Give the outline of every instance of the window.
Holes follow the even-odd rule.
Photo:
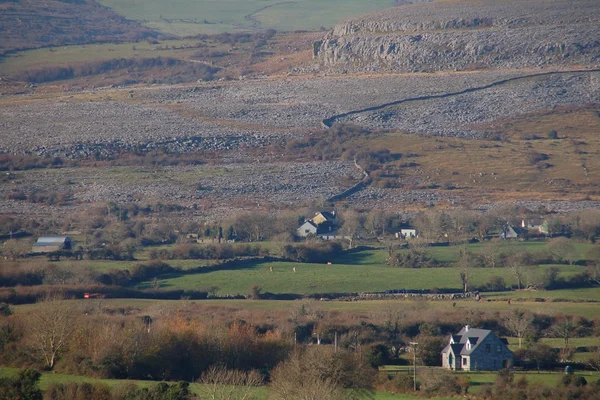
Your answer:
[[[491,353],[491,346],[490,344],[486,344],[485,349],[486,349],[486,353]]]
[[[462,365],[463,367],[467,366],[468,362],[468,361],[467,357],[462,357]]]

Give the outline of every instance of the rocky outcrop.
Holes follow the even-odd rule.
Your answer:
[[[333,29],[322,41],[315,44],[315,56],[322,68],[339,72],[368,72],[383,71],[404,72],[483,69],[488,68],[513,68],[596,63],[600,61],[600,2],[592,0],[498,1],[488,0],[482,3],[424,3],[398,7],[344,22]]]

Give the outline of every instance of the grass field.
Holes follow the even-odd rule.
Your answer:
[[[393,0],[374,0],[369,2],[358,0],[345,1],[337,0],[322,1],[318,0],[247,0],[242,2],[235,0],[176,0],[169,2],[154,0],[100,0],[99,2],[130,19],[138,20],[147,26],[164,32],[182,36],[205,33],[209,34],[259,29],[275,29],[281,31],[308,30],[317,30],[324,26],[328,28],[347,18],[394,6]]]
[[[150,387],[158,382],[151,381],[129,380],[105,379],[98,379],[82,376],[57,373],[43,373],[41,377],[39,385],[43,391],[51,384],[80,383],[85,383],[104,384],[110,387],[114,387],[124,382],[133,383],[141,387]],[[383,392],[376,392],[372,400],[412,400],[419,399],[419,397],[410,395],[385,393]],[[268,387],[258,387],[254,389],[253,394],[257,400],[266,400],[268,395]],[[0,367],[0,377],[14,377],[18,372],[18,368]],[[197,383],[192,383],[190,386],[191,392],[197,395],[202,395],[202,385]],[[435,397],[434,400],[451,400],[448,398],[442,398]]]
[[[525,372],[515,371],[515,381],[525,378],[530,383],[538,383],[548,387],[554,387],[558,386],[564,373],[560,372],[551,372],[547,371],[537,372]],[[471,386],[468,393],[478,393],[486,386],[493,384],[496,378],[496,374],[491,372],[456,372],[455,375],[468,376]],[[387,366],[380,368],[389,373],[397,374],[412,373],[412,369],[407,366]],[[597,380],[600,376],[599,374],[586,371],[576,371],[574,375],[583,376],[590,382]],[[426,374],[432,369],[429,367],[417,368],[417,374]]]
[[[460,270],[452,267],[421,269],[411,269],[386,266],[376,266],[345,264],[303,264],[291,262],[260,262],[238,270],[226,270],[192,274],[159,278],[161,288],[191,290],[204,288],[215,285],[220,288],[219,294],[248,294],[250,285],[260,285],[265,292],[280,293],[306,293],[381,291],[396,289],[422,289],[445,288],[461,291]],[[504,268],[481,268],[472,270],[471,285],[484,285],[492,276],[501,276],[509,285],[515,282],[511,270]],[[580,272],[581,266],[561,266],[561,275],[566,276]],[[540,272],[552,266],[541,266],[537,268]],[[149,287],[151,282],[140,284],[141,288]],[[272,266],[274,272],[269,272]],[[297,272],[292,272],[295,266]]]
[[[600,301],[600,288],[584,288],[580,289],[566,289],[542,291],[526,291],[528,290],[505,292],[491,292],[485,293],[485,297],[493,300],[510,299],[540,299],[554,301],[560,301],[564,300],[571,301]]]
[[[224,312],[231,314],[238,313],[269,312],[289,312],[303,304],[331,312],[335,311],[356,314],[358,319],[368,319],[379,314],[384,310],[393,309],[419,310],[426,312],[431,310],[438,311],[463,311],[467,312],[480,311],[505,312],[515,308],[527,310],[535,313],[576,315],[591,319],[600,317],[600,305],[595,303],[555,302],[551,303],[518,301],[510,304],[504,301],[475,302],[471,300],[457,301],[455,307],[452,301],[375,300],[351,302],[337,301],[310,301],[302,300],[290,301],[268,300],[220,300],[216,299],[197,301],[175,300],[131,299],[102,299],[101,304],[105,308],[128,307],[139,308],[141,313],[148,312],[158,309],[177,308],[187,304],[194,304],[194,309],[200,312],[204,311],[213,313]],[[10,307],[17,313],[25,312],[36,306],[34,303]],[[96,300],[77,300],[84,304],[89,304]]]
[[[51,66],[64,66],[105,60],[125,58],[144,58],[167,57],[182,59],[189,57],[198,49],[189,48],[198,44],[200,40],[171,40],[162,41],[159,45],[146,42],[132,43],[75,45],[71,46],[45,48],[34,50],[15,52],[4,58],[0,65],[0,75],[10,75],[21,70],[33,70]]]
[[[250,286],[255,284],[261,286],[264,291],[276,293],[305,293],[380,291],[396,289],[421,289],[448,288],[461,291],[460,271],[456,268],[450,267],[423,269],[412,269],[392,267],[386,264],[387,251],[383,250],[366,250],[354,253],[347,253],[333,261],[333,265],[317,264],[303,264],[292,262],[258,262],[242,269],[217,271],[197,274],[176,276],[165,276],[160,280],[162,288],[173,288],[190,290],[204,288],[215,285],[220,287],[220,294],[247,294]],[[472,270],[471,285],[482,285],[494,276],[502,277],[508,285],[517,283],[512,273],[508,268],[480,268]],[[441,261],[449,262],[456,261],[461,247],[433,247],[428,250],[431,256]],[[542,251],[547,244],[543,242],[525,242],[516,244],[512,250]],[[560,275],[566,277],[583,271],[581,266],[559,265]],[[588,290],[585,294],[585,299],[600,300],[600,290]],[[545,265],[531,268],[530,273],[541,273],[554,265]],[[524,297],[545,297],[548,292],[525,292]],[[516,293],[501,292],[493,295],[500,297],[505,296],[515,297]],[[469,245],[469,249],[475,252],[481,251],[483,245]],[[579,244],[579,248],[581,255],[589,245]],[[569,295],[570,291],[555,295]],[[149,283],[141,285],[147,287]]]

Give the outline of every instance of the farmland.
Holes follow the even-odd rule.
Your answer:
[[[39,385],[48,398],[189,400],[210,390],[249,387],[255,400],[298,399],[300,393],[324,400],[413,400],[416,385],[422,397],[551,400],[597,398],[600,361],[600,194],[600,69],[598,65],[598,2],[591,0],[362,1],[272,0],[45,0],[42,8],[33,0],[0,2],[0,106],[0,398],[13,397],[36,372],[17,370],[28,366],[43,372]],[[514,356],[513,371],[457,373],[440,369],[440,353],[451,335],[469,327],[488,329],[506,340]],[[418,364],[418,381],[412,382],[411,363]],[[576,369],[573,377],[560,373],[567,365]],[[58,331],[60,343],[46,346]]]
[[[394,4],[391,0],[378,0],[367,2],[356,0],[342,2],[338,0],[325,2],[314,0],[280,1],[273,0],[267,1],[256,0],[240,2],[233,0],[211,0],[199,2],[191,0],[180,0],[167,4],[157,0],[130,1],[126,0],[98,0],[101,4],[130,19],[139,21],[148,27],[164,32],[181,36],[263,29],[275,29],[281,31],[310,30],[318,30],[322,27],[330,28],[337,23],[347,18],[390,7]]]
[[[305,264],[278,262],[256,264],[242,270],[209,272],[164,279],[159,277],[160,286],[166,289],[182,289],[187,290],[204,288],[215,285],[219,287],[222,294],[247,294],[251,285],[259,285],[265,292],[280,293],[299,293],[310,294],[315,293],[381,291],[397,289],[405,289],[410,290],[444,288],[461,291],[461,282],[459,278],[459,270],[454,268],[406,269],[391,267],[373,267],[337,264],[333,265]],[[482,285],[495,275],[510,283],[514,280],[509,269],[478,269],[473,273],[472,280],[473,285]],[[577,273],[582,268],[575,266],[561,268],[562,277]],[[541,273],[550,266],[538,267]],[[273,273],[269,272],[269,267],[273,267]],[[291,269],[296,266],[296,273]]]

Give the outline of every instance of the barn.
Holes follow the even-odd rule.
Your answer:
[[[43,236],[38,238],[32,249],[32,253],[50,253],[65,250],[71,250],[73,245],[72,239],[68,236]]]

